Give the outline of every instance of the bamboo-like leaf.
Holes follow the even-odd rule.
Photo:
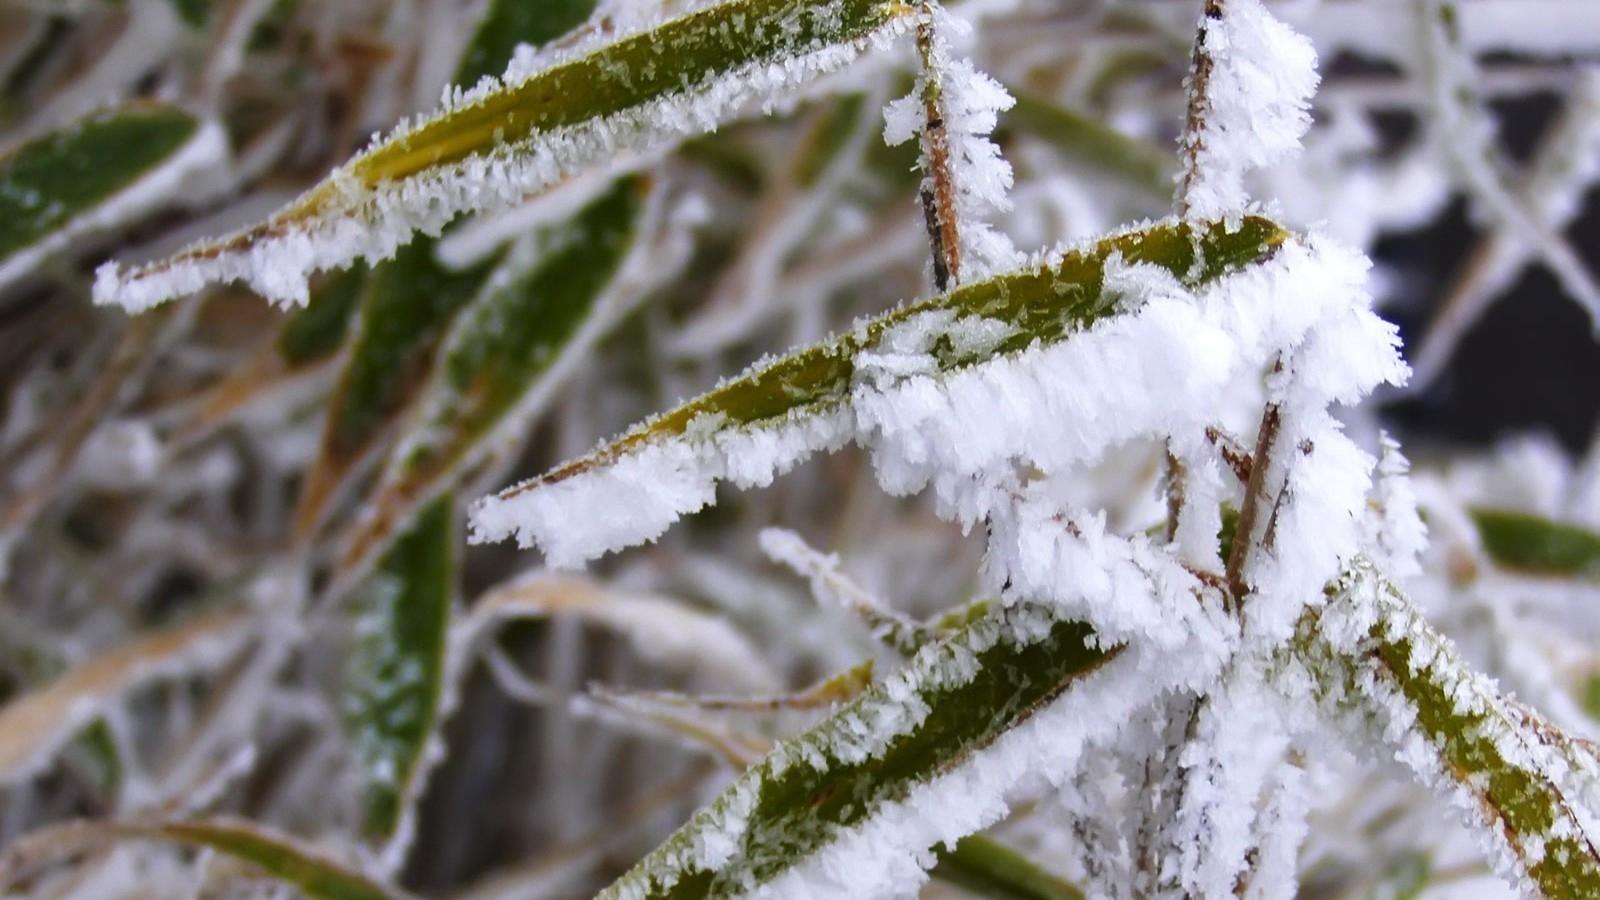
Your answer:
[[[1508,568],[1546,575],[1600,580],[1600,535],[1583,528],[1532,514],[1484,508],[1470,510],[1485,550],[1495,562]]]
[[[418,231],[433,234],[460,212],[492,208],[519,200],[624,149],[650,147],[706,130],[750,103],[791,89],[796,82],[839,68],[874,41],[883,41],[901,27],[909,8],[896,0],[728,0],[555,56],[547,67],[485,83],[464,94],[450,97],[435,116],[401,127],[262,224],[125,274],[113,265],[102,269],[96,283],[96,299],[139,309],[219,280],[243,279],[272,299],[304,302],[308,273],[387,256]]]
[[[315,900],[402,900],[407,894],[348,866],[338,863],[292,837],[274,832],[251,822],[219,818],[217,819],[108,826],[115,834],[130,838],[159,839],[206,846],[251,864],[275,878],[299,889]]]
[[[542,0],[536,3],[525,0],[492,0],[470,44],[464,53],[454,79],[457,85],[472,86],[485,77],[498,77],[512,58],[519,43],[540,47],[569,32],[584,22],[594,10],[597,0]]]
[[[1098,171],[1115,176],[1150,197],[1168,201],[1172,191],[1171,171],[1173,167],[1170,155],[1133,138],[1128,137],[1089,117],[1024,92],[1016,92],[1016,105],[1006,113],[1005,122],[1037,136],[1078,163]]]
[[[960,767],[968,758],[1019,724],[1120,650],[1099,648],[1088,625],[1056,619],[1044,608],[1022,605],[1002,610],[921,651],[905,669],[800,736],[787,741],[746,772],[717,799],[601,895],[610,898],[725,896],[769,883],[926,784]]]
[[[236,613],[221,613],[194,619],[98,654],[45,686],[14,698],[0,710],[0,786],[26,779],[47,764],[52,755],[111,703],[141,684],[164,677],[210,669],[229,659],[248,633],[249,618]]]
[[[318,457],[308,472],[296,514],[296,534],[302,539],[309,538],[349,474],[374,452],[382,435],[415,400],[432,370],[437,349],[456,314],[469,303],[492,271],[492,260],[459,273],[445,269],[436,261],[433,241],[424,239],[402,249],[393,260],[377,265],[366,278],[357,329],[340,381],[328,406],[327,420]]]
[[[49,255],[63,250],[84,234],[115,226],[155,206],[170,202],[181,179],[197,168],[214,162],[225,150],[220,129],[169,105],[141,103],[94,115],[0,154],[0,288],[23,276]]]
[[[647,421],[586,455],[477,503],[472,512],[473,540],[495,540],[517,533],[526,545],[536,539],[556,565],[568,564],[594,551],[589,531],[604,532],[603,540],[617,546],[620,525],[597,514],[596,525],[563,519],[561,535],[529,508],[543,501],[539,491],[563,487],[564,481],[614,468],[618,462],[658,450],[666,461],[657,465],[688,468],[701,444],[722,455],[715,442],[753,434],[749,456],[770,461],[770,471],[781,471],[806,451],[838,444],[836,420],[847,411],[857,356],[878,349],[902,325],[929,314],[978,320],[1006,335],[969,347],[941,337],[931,348],[940,372],[949,372],[1032,347],[1057,344],[1118,312],[1120,298],[1102,291],[1105,266],[1114,256],[1130,263],[1153,263],[1195,287],[1270,256],[1288,234],[1266,218],[1246,217],[1233,227],[1223,224],[1168,223],[1113,236],[1028,269],[972,283],[859,324],[846,334],[759,364],[708,393]],[[708,502],[692,487],[666,511],[646,505],[631,511],[627,539],[651,539],[678,515]],[[754,484],[771,477],[756,464],[743,464],[748,471],[740,478]],[[654,476],[640,471],[615,476],[623,481]],[[794,436],[787,441],[756,433],[766,430]]]
[[[427,746],[440,712],[446,674],[451,605],[456,588],[454,501],[448,493],[429,505],[355,592],[356,640],[349,664],[346,712],[367,786],[365,834],[383,843],[398,835],[411,806]]]
[[[1322,626],[1345,671],[1328,677],[1338,685],[1351,685],[1377,719],[1376,732],[1423,780],[1454,803],[1470,825],[1479,829],[1495,846],[1502,875],[1513,880],[1529,879],[1544,898],[1600,897],[1600,856],[1594,837],[1600,793],[1600,764],[1591,750],[1501,694],[1492,681],[1472,671],[1458,657],[1450,641],[1433,629],[1395,587],[1366,565],[1356,567],[1336,587]]]
[[[376,550],[415,505],[447,486],[450,476],[464,465],[503,427],[521,422],[549,397],[577,351],[599,337],[606,299],[638,237],[650,179],[632,175],[624,178],[569,220],[548,229],[530,261],[514,251],[460,318],[441,350],[437,370],[382,479],[376,499],[345,555],[347,569]]]
[[[1115,299],[1099,291],[1106,260],[1115,254],[1130,262],[1156,264],[1183,278],[1193,275],[1197,249],[1205,263],[1197,281],[1208,281],[1233,268],[1261,259],[1287,235],[1269,220],[1248,217],[1237,231],[1211,225],[1193,241],[1190,224],[1177,223],[1108,238],[1087,250],[1069,252],[1053,264],[965,285],[947,294],[911,304],[874,319],[833,340],[809,347],[753,368],[739,378],[647,422],[585,456],[502,494],[509,496],[568,478],[609,462],[644,445],[684,436],[696,420],[715,419],[727,426],[755,425],[829,410],[843,402],[848,393],[856,354],[873,347],[891,328],[923,313],[945,310],[992,319],[1018,328],[1016,332],[985,354],[963,353],[950,348],[940,355],[941,368],[952,371],[985,358],[1019,350],[1036,342],[1055,343],[1116,311]]]

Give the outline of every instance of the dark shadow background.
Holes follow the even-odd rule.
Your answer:
[[[1388,404],[1382,412],[1408,443],[1486,445],[1506,435],[1536,431],[1550,433],[1575,455],[1590,445],[1600,414],[1600,347],[1587,313],[1565,295],[1555,278],[1537,265],[1529,265],[1464,338],[1447,370],[1421,395]],[[1424,230],[1386,235],[1374,249],[1375,261],[1394,270],[1407,293],[1384,307],[1384,315],[1399,325],[1407,347],[1417,346],[1436,305],[1442,302],[1454,275],[1483,233],[1472,221],[1467,201],[1458,195],[1446,213]],[[1515,160],[1525,162],[1561,109],[1559,95],[1539,92],[1491,104],[1500,119],[1501,142]],[[1566,232],[1575,249],[1600,275],[1600,191],[1589,191],[1582,213]],[[1385,118],[1376,123],[1385,136],[1399,138],[1414,131],[1416,122]]]

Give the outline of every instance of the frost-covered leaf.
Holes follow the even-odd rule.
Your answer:
[[[1340,581],[1322,617],[1322,633],[1348,669],[1329,676],[1335,690],[1345,686],[1375,717],[1375,739],[1450,802],[1479,835],[1498,872],[1513,883],[1527,884],[1532,895],[1553,898],[1600,897],[1600,855],[1594,839],[1600,830],[1600,762],[1590,748],[1503,695],[1493,682],[1462,663],[1449,639],[1435,631],[1400,592],[1370,567],[1358,566]]]
[[[565,565],[658,535],[681,514],[701,508],[711,500],[715,481],[726,478],[742,485],[763,484],[814,450],[839,446],[849,438],[848,411],[859,358],[878,356],[891,366],[902,342],[924,322],[944,322],[953,327],[927,348],[936,375],[942,375],[1023,350],[1054,345],[1118,314],[1120,297],[1102,290],[1108,261],[1151,264],[1190,285],[1206,284],[1226,273],[1270,258],[1288,234],[1266,218],[1246,217],[1236,225],[1168,223],[1112,236],[1019,271],[977,282],[863,322],[841,336],[752,366],[745,374],[640,425],[589,454],[478,503],[473,510],[473,540],[494,540],[517,534],[525,546],[537,542],[555,565]],[[599,486],[616,491],[617,506],[589,503],[579,517],[562,507],[563,500]]]
[[[521,253],[514,250],[460,316],[440,351],[436,370],[385,471],[376,496],[346,554],[347,562],[363,558],[375,549],[414,506],[447,485],[449,478],[507,426],[518,427],[546,401],[583,348],[592,345],[605,327],[611,291],[637,239],[650,182],[643,176],[626,176],[569,220],[550,227]]]
[[[1505,567],[1537,574],[1600,580],[1600,535],[1586,529],[1533,514],[1479,507],[1470,511],[1485,550],[1495,562]]]
[[[99,271],[96,299],[138,310],[217,281],[243,279],[268,298],[304,302],[307,277],[313,271],[387,257],[419,231],[434,235],[458,213],[505,206],[626,149],[643,149],[708,129],[751,103],[775,98],[816,75],[839,68],[871,44],[884,42],[900,28],[909,8],[895,0],[728,0],[527,62],[516,61],[499,81],[489,80],[464,93],[451,94],[435,116],[401,126],[264,223],[215,242],[196,245],[173,257],[124,273],[112,264]]]
[[[165,822],[149,824],[115,824],[107,827],[114,833],[127,838],[167,840],[205,846],[252,864],[278,880],[294,886],[316,900],[402,900],[408,896],[403,890],[385,884],[347,865],[338,862],[298,840],[247,821],[219,818],[207,820]]]
[[[453,496],[446,494],[427,506],[354,593],[355,641],[348,662],[345,710],[366,788],[365,834],[379,843],[406,836],[403,832],[444,694],[451,607],[457,582]]]
[[[250,632],[246,615],[222,613],[201,617],[99,653],[48,684],[14,698],[0,709],[0,786],[26,779],[47,765],[52,755],[107,707],[133,689],[152,680],[214,669],[230,658]]]
[[[454,84],[471,87],[486,77],[498,77],[513,58],[519,44],[541,46],[565,34],[583,23],[595,9],[596,0],[541,0],[535,3],[524,0],[492,0],[463,56],[454,78]]]
[[[327,407],[327,419],[318,458],[307,474],[296,514],[296,531],[307,538],[319,524],[326,506],[334,499],[350,472],[377,450],[380,438],[415,400],[433,368],[438,347],[457,313],[472,300],[492,271],[493,260],[464,271],[447,270],[436,260],[434,240],[421,240],[401,249],[394,259],[375,266],[365,280],[356,330],[341,378]]]
[[[997,813],[990,791],[1002,792],[1029,767],[1027,741],[1014,730],[1039,719],[1045,707],[1120,651],[1098,648],[1091,628],[1055,618],[1046,608],[1021,605],[998,612],[923,650],[904,669],[808,731],[785,742],[736,781],[672,837],[601,895],[608,898],[725,896],[765,885],[776,893],[812,889],[818,895],[845,894],[853,883],[861,896],[879,895],[886,880],[921,877],[917,863],[906,873],[898,854],[923,859],[935,843],[955,840],[988,824]],[[941,789],[949,792],[944,820],[912,813],[905,804],[937,803]],[[831,848],[839,857],[806,867]],[[996,743],[1018,737],[1003,748]]]
[[[28,141],[0,155],[0,288],[23,276],[50,255],[67,248],[84,235],[115,226],[160,205],[170,203],[180,182],[198,168],[212,164],[226,152],[220,128],[173,106],[141,103],[93,115],[64,128]]]

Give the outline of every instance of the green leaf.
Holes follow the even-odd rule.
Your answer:
[[[1471,513],[1487,553],[1500,566],[1539,574],[1600,580],[1600,535],[1579,527],[1532,514],[1476,507]]]
[[[144,824],[116,824],[107,827],[123,837],[169,840],[206,846],[257,866],[273,877],[296,887],[316,900],[400,900],[407,896],[403,891],[383,884],[360,872],[329,859],[289,836],[274,833],[252,823],[228,819],[206,820]]]
[[[440,489],[497,430],[530,414],[529,402],[541,403],[552,388],[558,362],[571,356],[574,348],[600,337],[592,328],[586,342],[579,339],[614,285],[625,259],[636,244],[650,181],[641,175],[623,178],[570,219],[546,230],[531,263],[514,252],[461,315],[441,350],[438,367],[383,479],[372,511],[346,553],[347,564],[365,557],[377,547],[415,505]]]
[[[201,132],[201,122],[176,107],[157,104],[136,104],[114,111],[96,114],[57,131],[32,139],[0,157],[0,286],[22,276],[47,255],[68,247],[76,236],[123,218],[106,212],[111,201],[133,195],[142,182],[180,158]],[[132,206],[145,206],[169,199],[158,194]]]
[[[212,0],[171,0],[181,19],[192,27],[198,28],[204,25],[209,17],[212,5]]]
[[[426,746],[440,714],[452,602],[457,582],[453,498],[447,494],[430,504],[354,592],[356,632],[347,675],[346,714],[367,786],[365,830],[367,837],[384,842],[395,834],[414,798]]]
[[[979,895],[997,900],[1083,900],[1084,894],[1074,886],[1047,872],[1021,853],[994,840],[977,834],[963,839],[950,849],[941,849],[934,874],[942,879]]]
[[[600,895],[606,898],[692,898],[730,895],[769,881],[904,797],[915,787],[955,767],[1064,691],[1069,685],[1120,652],[1120,648],[1100,649],[1088,625],[1054,619],[1045,608],[1022,605],[1000,611],[923,650],[903,674],[906,690],[892,690],[881,683],[804,734],[788,740],[743,775],[666,842]],[[711,846],[730,851],[715,868],[703,863],[698,848]],[[966,680],[949,677],[951,664],[971,674]],[[862,753],[863,733],[875,733],[869,752]],[[885,723],[900,723],[885,734]]]
[[[508,65],[518,44],[525,43],[537,47],[548,43],[574,29],[588,19],[596,5],[595,0],[492,0],[471,43],[464,54],[454,80],[455,84],[470,87],[486,76],[498,77]]]
[[[456,314],[468,304],[493,269],[493,260],[460,272],[447,270],[436,261],[434,240],[420,240],[400,250],[394,259],[377,265],[367,277],[351,351],[328,407],[327,422],[317,460],[309,470],[296,515],[296,533],[302,541],[314,533],[323,512],[354,468],[377,448],[380,437],[417,398],[432,369],[437,349]]]
[[[270,299],[304,301],[309,272],[386,256],[413,232],[435,233],[459,213],[493,207],[543,189],[625,149],[647,149],[708,130],[752,100],[791,91],[798,80],[840,67],[874,40],[891,34],[909,18],[910,7],[899,0],[731,0],[686,13],[563,58],[510,84],[490,83],[448,103],[440,112],[373,144],[299,199],[259,225],[125,274],[110,265],[96,283],[96,299],[139,309],[214,281],[243,278]]]
[[[906,306],[864,323],[838,338],[802,349],[748,370],[744,375],[646,422],[590,453],[498,495],[504,499],[578,475],[650,445],[682,438],[696,421],[718,420],[723,428],[767,424],[833,411],[848,399],[856,354],[871,348],[891,328],[921,314],[949,309],[961,316],[984,316],[1016,327],[1016,334],[982,353],[935,349],[943,370],[954,370],[994,356],[1019,351],[1035,343],[1054,344],[1117,311],[1117,298],[1105,296],[1101,290],[1105,261],[1118,253],[1126,262],[1156,264],[1193,285],[1208,282],[1227,272],[1266,258],[1288,233],[1263,217],[1246,217],[1233,230],[1220,222],[1201,226],[1198,235],[1188,223],[1172,223],[1106,238],[1089,248],[1070,252],[1051,264],[963,285],[946,294]]]
[[[1015,92],[1016,105],[1005,114],[1005,122],[1037,136],[1071,159],[1088,168],[1116,177],[1150,197],[1168,201],[1172,194],[1172,155],[1124,135],[1096,120],[1025,92]]]
[[[1587,838],[1576,813],[1600,787],[1600,760],[1585,746],[1500,693],[1492,681],[1475,673],[1460,660],[1449,640],[1437,632],[1395,586],[1367,566],[1359,566],[1335,586],[1330,604],[1368,604],[1377,621],[1352,651],[1333,651],[1346,670],[1337,675],[1322,671],[1331,684],[1353,685],[1380,719],[1373,727],[1384,741],[1396,743],[1402,759],[1417,767],[1424,780],[1435,778],[1432,763],[1421,758],[1414,741],[1435,756],[1443,774],[1442,791],[1489,820],[1488,832],[1514,857],[1546,898],[1600,897],[1600,854]],[[1478,815],[1469,814],[1469,825],[1478,825]]]

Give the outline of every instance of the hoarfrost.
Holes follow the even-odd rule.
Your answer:
[[[1269,13],[1259,0],[1228,0],[1219,17],[1207,17],[1201,22],[1192,90],[1199,89],[1198,106],[1191,109],[1192,122],[1185,136],[1186,171],[1181,175],[1180,200],[1185,217],[1209,218],[1238,212],[1246,206],[1245,176],[1251,171],[1276,164],[1296,152],[1310,123],[1309,101],[1318,84],[1316,52],[1309,41]]]
[[[884,47],[905,28],[904,16],[896,16],[858,40],[832,45],[813,38],[771,58],[758,58],[664,96],[572,124],[537,132],[450,163],[432,165],[402,177],[368,185],[359,173],[362,160],[379,150],[405,145],[456,115],[468,113],[502,91],[512,91],[545,73],[600,50],[600,40],[538,57],[543,65],[530,71],[515,60],[502,80],[486,79],[471,90],[447,92],[442,108],[432,116],[404,122],[295,203],[259,226],[213,242],[194,245],[170,259],[128,271],[109,261],[96,272],[95,300],[138,311],[218,282],[240,281],[275,302],[303,304],[308,300],[307,278],[314,272],[389,258],[418,232],[434,237],[461,212],[503,210],[621,153],[640,153],[715,127],[740,111],[771,104],[814,78],[840,69],[866,49]],[[607,44],[645,33],[671,19],[637,22],[630,31],[604,37]],[[835,4],[805,10],[814,23],[835,20],[842,14]],[[798,34],[801,22],[787,23]]]
[[[1013,171],[990,138],[1000,112],[1011,108],[1016,100],[988,74],[978,71],[969,59],[952,59],[949,35],[970,31],[970,26],[936,5],[931,10],[932,37],[922,72],[909,93],[885,106],[884,140],[891,147],[924,134],[919,161],[925,195],[940,201],[947,177],[952,209],[937,208],[933,215],[954,214],[954,230],[959,242],[960,282],[1013,268],[1021,261],[1010,241],[986,220],[994,214],[1009,211]],[[939,119],[930,135],[928,102],[930,78],[934,81]],[[930,150],[932,141],[941,141],[947,159],[939,159]]]

